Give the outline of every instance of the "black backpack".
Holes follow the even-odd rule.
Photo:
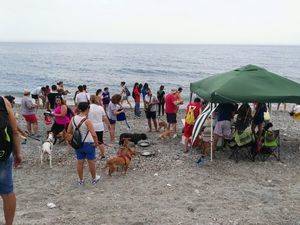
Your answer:
[[[0,161],[6,161],[10,156],[12,152],[13,148],[13,140],[12,129],[9,123],[8,114],[3,97],[0,97]]]
[[[87,136],[89,132],[89,130],[86,134],[84,138],[85,139],[82,139],[82,135],[80,131],[80,129],[81,125],[85,122],[87,118],[83,118],[78,125],[78,127],[75,123],[74,118],[74,116],[72,121],[75,127],[75,130],[74,130],[72,138],[70,144],[74,149],[78,149],[82,147]]]

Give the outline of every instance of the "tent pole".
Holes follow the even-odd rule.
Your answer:
[[[210,149],[211,147],[210,151],[211,149],[211,161],[213,161],[213,122],[212,113],[211,115],[211,138],[210,142],[211,144]],[[212,103],[210,103],[210,106],[212,110]]]
[[[190,104],[192,102],[192,98],[193,94],[191,91],[190,96]]]

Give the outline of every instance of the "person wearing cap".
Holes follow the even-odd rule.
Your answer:
[[[24,95],[21,101],[21,113],[25,120],[27,124],[27,128],[29,135],[34,135],[39,136],[37,135],[38,131],[38,121],[35,113],[38,106],[38,105],[33,103],[30,97],[30,91],[26,89],[24,91]]]
[[[168,129],[171,129],[172,127],[174,134],[174,139],[177,135],[176,133],[177,131],[177,112],[179,108],[178,106],[183,103],[181,102],[183,101],[179,101],[178,96],[178,90],[176,89],[172,89],[170,93],[165,96],[165,111],[167,119],[168,125]]]

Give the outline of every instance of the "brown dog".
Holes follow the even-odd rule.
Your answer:
[[[170,138],[173,133],[174,132],[169,129],[165,130],[167,131],[162,132],[159,136],[160,139],[163,139]]]
[[[112,177],[112,173],[116,171],[117,168],[122,167],[124,170],[124,174],[126,174],[130,164],[132,157],[135,156],[135,151],[131,148],[128,147],[129,141],[129,139],[123,139],[124,141],[124,145],[121,147],[117,153],[117,155],[107,160],[106,165],[103,169],[109,168],[108,175]]]
[[[158,130],[160,131],[163,127],[164,132],[165,131],[167,130],[167,126],[168,126],[166,122],[164,121],[159,121],[158,126],[159,124]]]

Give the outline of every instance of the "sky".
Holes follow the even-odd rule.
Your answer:
[[[0,41],[35,42],[98,42],[121,43],[154,43],[185,44],[241,44],[300,45],[300,0],[0,0]]]

